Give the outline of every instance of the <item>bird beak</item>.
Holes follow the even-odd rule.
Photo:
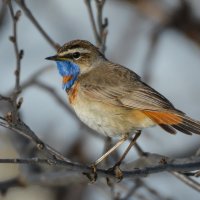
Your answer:
[[[60,60],[58,56],[59,55],[56,55],[52,56],[45,58],[47,60],[59,61]]]

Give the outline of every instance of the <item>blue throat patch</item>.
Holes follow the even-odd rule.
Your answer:
[[[56,61],[58,70],[60,75],[64,77],[65,76],[69,76],[73,77],[68,81],[69,82],[63,83],[62,87],[64,90],[68,90],[72,87],[74,83],[77,79],[80,72],[80,70],[79,66],[73,63],[74,62],[66,61]]]

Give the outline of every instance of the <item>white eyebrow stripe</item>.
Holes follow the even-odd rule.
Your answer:
[[[78,48],[74,49],[70,49],[66,51],[62,52],[57,55],[62,56],[69,54],[76,53],[74,52],[86,53],[90,53],[90,51],[86,49],[82,48]]]

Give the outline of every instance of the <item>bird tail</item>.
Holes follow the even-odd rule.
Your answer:
[[[177,112],[173,112],[149,111],[143,111],[143,113],[149,117],[149,118],[166,131],[172,134],[175,134],[177,130],[188,135],[192,135],[192,133],[199,134],[200,134],[200,121],[197,121],[187,116],[183,113]]]

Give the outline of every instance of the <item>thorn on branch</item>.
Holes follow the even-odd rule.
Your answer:
[[[17,22],[18,21],[21,15],[21,11],[19,10],[18,10],[15,15],[14,18]]]

